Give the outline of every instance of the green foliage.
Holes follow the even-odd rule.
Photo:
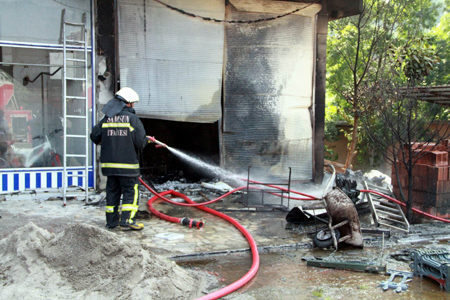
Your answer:
[[[369,169],[380,166],[382,161],[383,157],[382,153],[386,151],[386,149],[383,144],[376,143],[362,126],[359,136],[359,142],[357,145],[357,149],[359,154],[357,157],[357,162],[361,169]],[[378,119],[373,119],[371,125],[372,128],[376,128],[376,132],[386,132],[386,128],[384,123]]]
[[[324,130],[325,140],[329,142],[336,142],[339,138],[339,130],[336,125],[340,122],[337,113],[337,106],[328,106],[325,110],[325,126]],[[334,151],[332,147],[325,146],[325,158],[333,161],[338,159],[338,155]]]
[[[421,82],[425,77],[429,75],[436,65],[440,60],[439,56],[437,54],[434,46],[430,46],[428,42],[430,38],[416,38],[403,45],[395,48],[391,48],[391,52],[394,57],[396,67],[401,70],[409,83],[413,86]]]
[[[450,28],[450,0],[449,0],[447,6],[446,13],[440,18],[440,22],[426,35],[430,38],[430,43],[436,46],[436,51],[440,59],[440,63],[436,67],[435,71],[431,75],[426,78],[426,83],[432,85],[441,85],[450,83],[450,52],[448,46],[450,43],[450,34],[449,36]]]
[[[326,111],[335,116],[326,121],[343,120],[353,126],[357,126],[359,135],[346,134],[349,143],[357,142],[356,149],[364,162],[369,161],[374,164],[382,157],[374,156],[372,149],[381,145],[375,144],[358,124],[358,119],[364,115],[376,116],[377,107],[376,103],[363,107],[362,102],[367,97],[371,97],[367,93],[381,79],[390,75],[392,71],[392,54],[394,53],[399,75],[396,79],[401,82],[413,84],[422,82],[425,77],[427,81],[442,82],[446,77],[448,85],[450,72],[432,78],[431,74],[442,71],[450,70],[450,60],[445,57],[449,51],[444,49],[450,42],[449,33],[450,25],[445,14],[441,20],[440,27],[429,31],[435,25],[442,9],[442,5],[431,0],[365,0],[363,14],[330,22],[327,46],[327,91],[334,97]],[[382,133],[386,128],[374,117],[371,124]],[[326,134],[327,139],[334,133],[329,127]],[[447,10],[450,6],[450,0],[446,0]]]

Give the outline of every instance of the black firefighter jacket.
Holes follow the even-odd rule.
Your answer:
[[[135,113],[134,109],[129,107],[125,107],[116,116],[109,118],[106,115],[99,123],[94,126],[90,135],[91,140],[96,144],[101,144],[101,156],[100,158],[103,176],[125,176],[132,177],[140,175],[139,162],[139,152],[144,148],[148,141],[143,125],[139,118]]]

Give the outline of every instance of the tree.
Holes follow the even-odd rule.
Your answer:
[[[365,105],[372,105],[376,104],[379,108],[371,115],[364,115],[362,122],[366,130],[380,150],[386,160],[390,161],[394,167],[397,180],[397,184],[400,188],[401,199],[406,205],[406,217],[410,222],[412,219],[413,189],[414,184],[413,177],[413,169],[419,159],[425,155],[444,139],[448,139],[450,135],[447,124],[437,122],[437,128],[430,127],[439,120],[448,118],[448,113],[436,104],[425,102],[418,98],[411,87],[402,87],[392,81],[384,79],[379,81],[377,85],[370,88],[371,96],[366,98]],[[378,118],[384,125],[385,131],[373,130],[372,126],[373,118]],[[399,171],[400,168],[404,168],[407,173],[408,180],[405,187],[400,180]],[[408,193],[405,195],[402,188],[407,188]],[[429,147],[423,148],[418,145],[429,145]]]
[[[448,85],[450,81],[450,51],[448,51],[448,46],[450,43],[450,0],[445,1],[447,4],[443,14],[440,19],[438,24],[434,27],[432,29],[427,35],[430,39],[430,43],[436,45],[436,49],[441,62],[437,65],[436,72],[435,72],[426,78],[426,83],[430,85]]]
[[[439,60],[434,48],[428,46],[423,39],[415,39],[392,51],[393,62],[390,75],[382,78],[374,85],[368,88],[365,99],[361,103],[363,109],[370,109],[373,114],[364,114],[361,120],[366,131],[374,142],[380,152],[394,167],[401,197],[406,205],[406,216],[408,220],[412,221],[413,193],[414,184],[413,177],[413,169],[419,159],[431,151],[441,142],[450,137],[450,131],[448,123],[449,112],[439,105],[423,101],[415,91],[417,82],[422,82],[426,76],[430,74],[436,64]],[[399,168],[404,168],[407,173],[408,181],[406,186],[408,194],[403,193],[403,187],[399,174]],[[374,127],[374,119],[382,122],[384,130],[380,130]],[[404,76],[407,80],[408,85],[404,85]],[[378,109],[372,109],[375,105]],[[442,120],[446,122],[435,122]]]
[[[361,101],[365,98],[370,86],[385,74],[386,61],[390,48],[403,44],[408,37],[434,25],[437,6],[430,1],[423,1],[393,0],[389,1],[379,0],[366,0],[363,11],[359,16],[338,20],[330,23],[327,62],[327,86],[336,97],[335,105],[340,108],[338,112],[340,116],[352,125],[352,130],[346,137],[348,141],[348,150],[345,164],[346,168],[350,166],[353,158],[357,153],[357,145],[359,138],[361,114],[371,114],[372,110],[362,110]],[[415,21],[420,17],[421,22]]]

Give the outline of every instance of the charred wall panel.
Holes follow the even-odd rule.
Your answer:
[[[252,169],[277,177],[286,177],[291,166],[294,180],[312,180],[313,148],[313,136],[312,121],[315,30],[315,18],[292,15],[274,19],[276,20],[251,23],[226,24],[226,68],[225,72],[222,147],[222,164],[226,169],[239,173],[245,172],[251,164]],[[260,19],[274,17],[273,14],[246,13],[237,11],[230,5],[226,11],[228,19],[237,20]]]

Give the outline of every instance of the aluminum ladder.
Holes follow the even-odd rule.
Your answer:
[[[369,193],[365,193],[365,197],[367,197],[374,221],[377,227],[382,226],[393,228],[407,233],[409,232],[409,223],[404,214],[400,206],[396,203],[390,202],[383,197],[378,195]],[[373,190],[386,195],[390,197],[395,199],[395,197],[392,190],[389,186],[386,188],[371,184],[363,180],[363,184],[366,190]]]
[[[72,195],[68,194],[69,179],[78,179],[78,185],[84,189],[85,193],[85,200],[88,204],[89,186],[89,117],[88,89],[89,85],[88,72],[88,46],[86,22],[86,14],[83,15],[81,24],[67,21],[65,20],[65,8],[62,12],[62,27],[63,59],[63,127],[64,131],[63,180],[63,204],[65,207],[67,197]],[[84,171],[78,172],[68,170],[69,165],[84,166]]]

